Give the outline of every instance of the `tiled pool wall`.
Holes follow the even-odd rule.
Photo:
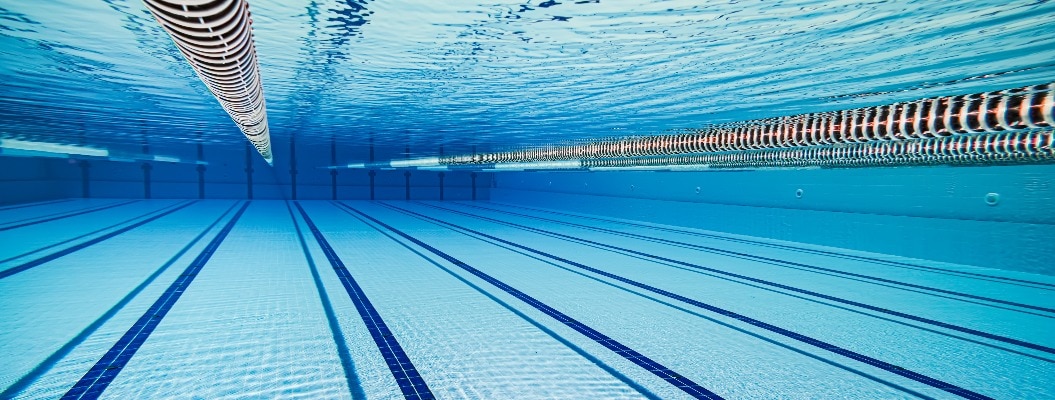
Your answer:
[[[0,205],[63,198],[145,198],[147,180],[151,198],[198,198],[201,192],[206,199],[244,199],[252,195],[252,199],[283,199],[330,200],[335,196],[340,199],[370,200],[372,179],[376,200],[406,199],[408,185],[411,198],[419,200],[439,200],[442,192],[443,200],[471,200],[475,196],[477,200],[487,200],[491,184],[490,173],[444,172],[417,170],[411,172],[409,179],[402,170],[380,170],[370,171],[362,169],[338,169],[335,177],[331,173],[331,148],[329,142],[296,145],[296,165],[288,144],[276,143],[277,156],[274,166],[268,166],[255,152],[247,154],[244,145],[207,144],[203,146],[203,181],[199,180],[198,165],[193,163],[87,161],[68,159],[0,157]],[[337,166],[351,163],[370,159],[370,145],[339,145],[337,149]],[[195,144],[176,144],[154,147],[155,151],[187,160],[197,160]],[[378,147],[372,152],[379,159],[402,158],[408,148]],[[471,146],[462,147],[448,146],[449,151],[471,151]],[[144,165],[149,165],[149,180],[144,169]]]
[[[565,209],[618,217],[940,261],[1054,275],[1055,267],[1045,258],[1055,250],[1055,215],[1049,212],[1055,201],[1055,165],[964,167],[911,167],[856,169],[808,169],[761,171],[693,172],[614,171],[610,172],[525,172],[483,173],[422,171],[377,170],[341,169],[331,176],[331,147],[327,143],[297,147],[297,164],[292,164],[289,149],[278,146],[280,156],[272,168],[240,146],[207,145],[202,182],[195,164],[149,163],[149,180],[141,162],[89,161],[87,169],[77,160],[0,157],[0,205],[85,196],[96,198],[146,198],[148,181],[150,198],[181,198],[258,199],[328,199],[370,200],[372,179],[377,200],[421,200],[459,200],[487,200]],[[344,146],[336,164],[369,158],[369,146]],[[164,149],[170,153],[193,158],[194,145],[188,144]],[[379,160],[407,149],[389,147],[376,149]]]
[[[1055,275],[1055,266],[1047,256],[1055,252],[1055,215],[1049,211],[1055,203],[1055,165],[1028,166],[964,167],[934,167],[717,172],[641,172],[507,173],[498,175],[490,196],[493,201],[554,208],[705,229],[971,265]]]

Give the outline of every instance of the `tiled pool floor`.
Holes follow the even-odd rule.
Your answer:
[[[108,398],[659,398],[1052,398],[1055,389],[1055,277],[911,259],[506,204],[483,202],[376,202],[93,199],[0,208],[0,387],[3,398],[103,397]]]

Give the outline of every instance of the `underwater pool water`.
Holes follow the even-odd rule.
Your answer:
[[[0,399],[228,398],[481,399],[1055,398],[1055,215],[1055,148],[1051,130],[1055,116],[1055,2],[572,0],[465,1],[249,0],[254,53],[241,53],[239,76],[253,83],[222,88],[221,95],[264,94],[270,139],[247,142],[262,107],[228,115],[198,74],[161,23],[215,23],[213,18],[154,17],[147,7],[163,0],[0,1]]]

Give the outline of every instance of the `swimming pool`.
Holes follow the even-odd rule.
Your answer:
[[[750,398],[1055,398],[1055,240],[1055,62],[1054,5],[1044,2],[897,2],[493,1],[268,1],[58,0],[0,3],[0,275],[0,398],[396,398],[419,399]]]

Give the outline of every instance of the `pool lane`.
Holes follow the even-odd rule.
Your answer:
[[[86,398],[91,399],[98,398],[106,388],[118,375],[139,348],[143,345],[175,303],[186,290],[226,237],[249,205],[248,201],[241,207],[195,259],[146,312],[114,345],[62,398],[68,400]]]
[[[433,205],[427,205],[444,210],[545,235],[572,242],[647,259],[652,261],[690,268],[797,293],[906,319],[936,327],[1025,348],[1050,355],[1055,353],[1055,349],[1049,344],[1051,337],[1045,333],[1045,326],[1055,328],[1055,318],[1046,313],[1008,311],[1002,308],[981,307],[971,302],[951,302],[952,298],[946,296],[914,292],[898,293],[897,288],[871,287],[872,282],[857,282],[837,276],[815,276],[809,271],[798,271],[779,268],[767,263],[740,260],[707,254],[694,253],[692,249],[670,247],[660,244],[622,239],[594,231],[566,227],[549,222],[545,229],[538,229],[539,221],[524,221],[535,226],[514,223],[515,217],[499,219]],[[797,284],[789,285],[775,280],[794,280]],[[1023,330],[1021,326],[1037,327]],[[897,304],[885,305],[893,300]],[[980,322],[977,316],[985,316]],[[618,246],[610,243],[624,243]]]
[[[889,286],[897,286],[923,293],[931,293],[944,296],[956,297],[1004,306],[1042,312],[1050,316],[1055,314],[1055,308],[996,297],[1009,295],[1008,290],[1012,288],[1005,282],[1001,285],[987,285],[974,280],[968,289],[977,292],[994,287],[992,297],[940,287],[948,284],[949,276],[941,276],[941,280],[923,284],[895,278],[882,276],[878,273],[869,274],[850,270],[844,261],[837,266],[818,263],[809,263],[786,259],[791,254],[771,255],[758,254],[757,248],[729,249],[728,243],[723,246],[709,245],[669,239],[655,235],[649,235],[561,220],[549,217],[462,203],[461,211],[468,212],[484,210],[486,214],[521,217],[526,221],[541,221],[556,225],[570,226],[587,230],[697,250],[710,253],[751,260],[824,274],[833,274]],[[1034,301],[1040,302],[1046,299],[1043,296],[1055,295],[1052,290],[1036,290]],[[1017,286],[1017,292],[1029,291]]]
[[[139,202],[139,200],[129,200],[110,204],[95,206],[69,212],[52,215],[45,217],[16,221],[8,224],[0,225],[0,232],[60,220],[105,210]]]
[[[122,227],[184,203],[189,203],[189,200],[178,201],[174,200],[157,200],[143,202],[120,209],[80,219],[74,223],[65,223],[52,226],[32,227],[9,232],[0,233],[0,241],[5,241],[5,246],[0,247],[0,270],[6,269],[21,259],[26,262],[31,256],[45,254],[78,244],[104,234],[114,229]]]
[[[73,338],[37,365],[37,367],[25,374],[16,382],[0,393],[0,398],[6,398],[32,391],[41,391],[42,382],[50,381],[55,382],[55,376],[44,378],[48,375],[64,375],[60,368],[55,368],[60,362],[64,361],[86,341],[94,336],[105,324],[110,323],[115,316],[131,303],[135,302],[141,293],[151,291],[153,283],[200,243],[216,226],[232,212],[236,204],[232,204],[226,211],[200,233],[178,252],[103,314],[89,325],[82,330]],[[68,374],[69,378],[58,378],[60,385],[74,379],[81,370],[76,368],[72,373]],[[61,393],[66,390],[65,386],[49,390],[44,389],[49,395]],[[68,370],[71,363],[67,363],[62,366]]]
[[[0,392],[5,391],[28,375],[42,372],[37,369],[48,362],[51,357],[69,350],[64,348],[72,342],[92,339],[82,337],[85,332],[93,331],[98,324],[109,320],[109,315],[119,310],[129,294],[137,290],[147,293],[153,291],[153,286],[141,287],[176,258],[211,223],[229,206],[231,202],[217,202],[210,204],[195,204],[113,239],[78,252],[76,257],[61,257],[0,281],[0,312],[4,317],[0,322],[0,354],[5,354],[5,361],[0,367]],[[60,392],[42,397],[58,397]],[[72,382],[66,380],[64,392]]]
[[[139,213],[116,223],[86,232],[80,234],[85,228],[92,229],[97,225],[88,226],[76,225],[76,229],[61,231],[53,230],[49,236],[43,237],[41,242],[47,243],[39,247],[23,242],[31,242],[21,240],[11,244],[11,248],[0,249],[0,256],[7,256],[0,261],[0,270],[4,269],[5,263],[10,263],[29,256],[47,251],[57,251],[67,246],[75,246],[83,241],[91,241],[95,236],[104,234],[111,230],[134,224],[138,220],[149,217],[159,212],[164,212],[170,208],[178,206],[178,204],[151,209],[144,213]],[[20,253],[13,253],[27,248],[31,249]],[[123,214],[114,218],[123,218]]]
[[[227,236],[157,326],[150,336],[127,362],[103,394],[103,398],[166,398],[175,393],[185,397],[216,398],[235,396],[254,398],[280,398],[301,395],[317,398],[347,398],[351,392],[318,292],[285,204],[278,201],[253,201]],[[116,337],[102,352],[114,345]]]
[[[127,199],[70,199],[72,200],[36,207],[19,208],[7,210],[0,210],[0,225],[6,225],[41,218],[45,218],[98,206],[113,204],[129,200]]]
[[[323,251],[332,268],[341,281],[350,299],[354,304],[363,322],[371,332],[371,336],[386,362],[405,398],[412,399],[431,400],[435,397],[388,326],[354,278],[349,272],[341,258],[336,254],[325,237],[318,229],[299,203],[295,203],[296,207],[319,246]]]
[[[478,241],[379,205],[356,202],[356,208],[502,283],[496,286],[488,285],[491,291],[516,299],[504,289],[512,288],[627,346],[721,396],[738,397],[762,397],[776,392],[791,397],[830,396],[895,397],[915,396],[914,391],[876,379],[863,377],[873,372],[870,366],[853,369],[812,356],[767,337],[741,333],[727,324],[739,322],[719,315],[724,322],[671,306],[648,296],[598,281],[583,274],[553,266],[544,261],[497,246]],[[542,318],[551,329],[560,332],[632,378],[643,382],[656,376],[590,338],[566,326],[567,321],[551,317],[526,302],[517,301],[522,312]],[[461,274],[483,282],[488,282],[467,269]],[[647,387],[658,391],[654,382]]]
[[[968,399],[987,399],[987,396],[893,364],[846,349],[830,343],[752,318],[665,290],[579,263],[513,242],[509,241],[468,228],[453,224],[394,206],[390,207],[476,235],[556,260],[623,283],[672,299],[767,330],[824,350],[879,368]]]
[[[579,321],[491,276],[411,236],[352,207],[347,208],[352,211],[383,227],[463,269],[573,329],[626,359],[652,373],[693,397],[699,399],[721,399],[723,398],[688,378],[676,372]]]
[[[73,200],[74,199],[58,199],[56,200],[43,201],[28,203],[16,204],[0,207],[0,212],[5,212],[11,210],[27,208],[44,206],[53,205],[57,203],[66,202]]]
[[[344,374],[352,399],[363,399],[367,397],[363,388],[362,382],[356,367],[356,363],[351,354],[346,337],[345,330],[341,327],[339,319],[329,298],[329,294],[324,284],[316,262],[304,233],[309,228],[306,226],[302,227],[306,221],[297,218],[288,199],[286,205],[289,216],[294,223],[294,229],[299,243],[311,273],[313,282],[318,293],[319,300],[325,314]],[[329,258],[329,254],[324,254],[325,258]]]
[[[833,344],[948,382],[958,383],[962,386],[1001,394],[997,397],[1022,396],[1044,387],[1049,373],[1055,373],[1052,362],[1024,357],[1020,354],[955,339],[946,336],[875,318],[822,303],[777,293],[772,290],[734,283],[720,277],[712,277],[675,268],[656,268],[633,258],[551,238],[452,213],[441,213],[437,210],[419,206],[414,210],[438,216],[446,221],[473,227],[512,241],[591,266],[687,297],[698,300]],[[1003,380],[1002,376],[1018,376],[1014,384]],[[404,203],[398,203],[399,207],[410,208]],[[538,227],[551,228],[537,223]]]
[[[499,299],[479,288],[484,282],[468,280],[452,271],[455,267],[378,226],[370,224],[328,203],[301,202],[365,292],[375,304],[431,389],[440,398],[660,398],[617,378],[596,361],[582,356],[581,351],[544,327],[540,329],[536,320],[509,310],[509,300]],[[354,309],[344,294],[343,303],[334,301],[335,309]],[[331,291],[343,294],[341,284],[337,282]],[[361,320],[357,314],[350,319]]]
[[[5,266],[0,272],[0,279],[8,278],[14,275],[45,264],[87,248],[130,231],[148,224],[159,219],[181,210],[195,203],[195,201],[187,201],[169,208],[162,212],[115,230],[68,247],[25,261],[16,261],[13,265]]]
[[[877,268],[880,273],[895,274],[901,279],[924,278],[936,279],[936,283],[987,281],[1022,287],[1043,289],[1048,291],[1055,290],[1055,280],[1048,276],[1012,271],[961,265],[956,265],[870,253],[770,239],[644,222],[525,206],[512,204],[487,202],[487,207],[510,211],[525,212],[531,215],[562,218],[569,221],[587,222],[592,225],[627,232],[658,234],[669,239],[697,241],[737,249],[742,248],[756,251],[779,250],[773,255],[819,262],[837,262],[852,261],[854,269]],[[480,203],[468,203],[447,203],[480,207]],[[1007,290],[1007,286],[995,286],[997,291]],[[919,274],[911,271],[929,272],[931,274]],[[736,244],[744,244],[749,246],[739,248]],[[909,271],[899,271],[888,267],[893,267]]]

